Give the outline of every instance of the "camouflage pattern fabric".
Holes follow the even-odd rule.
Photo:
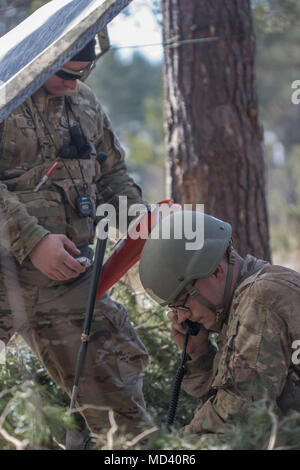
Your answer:
[[[43,363],[57,384],[70,394],[74,378],[75,366],[88,295],[90,272],[85,273],[75,280],[67,281],[52,281],[35,268],[27,256],[35,246],[47,233],[66,234],[78,247],[84,256],[90,254],[89,243],[93,241],[96,220],[90,217],[83,219],[77,216],[75,208],[76,191],[66,168],[61,164],[48,181],[36,194],[32,191],[57,158],[55,147],[40,116],[51,126],[57,147],[70,142],[64,96],[49,97],[44,89],[40,89],[2,123],[0,131],[0,244],[1,264],[0,295],[0,339],[7,342],[14,331],[19,331]],[[142,420],[148,419],[143,398],[141,373],[148,363],[147,351],[135,333],[124,307],[107,296],[97,302],[84,375],[79,388],[78,405],[109,406],[117,413],[117,423],[136,433]],[[96,205],[106,202],[117,206],[119,195],[128,196],[128,206],[133,203],[143,203],[141,190],[128,175],[124,159],[124,152],[112,130],[109,120],[91,90],[85,84],[78,82],[78,95],[68,97],[70,104],[70,125],[80,125],[92,149],[90,159],[80,159],[87,188],[85,193],[89,195]],[[108,424],[108,412],[90,408],[83,412],[89,427],[96,433]],[[69,159],[64,161],[79,190],[83,192],[83,181],[78,161]],[[108,157],[101,166],[95,158],[99,151],[105,152]]]
[[[218,353],[212,347],[208,354],[187,362],[187,372],[183,381],[183,387],[186,392],[200,399],[200,403],[192,421],[185,429],[185,433],[221,432],[225,422],[233,419],[236,413],[246,408],[249,403],[266,395],[279,408],[284,412],[293,409],[300,411],[300,365],[292,364],[292,342],[300,339],[300,314],[299,310],[300,290],[300,274],[292,270],[279,266],[274,266],[248,255],[243,266],[240,281],[234,292],[227,323],[223,327],[217,339]]]
[[[70,143],[69,131],[64,96],[50,97],[42,87],[4,121],[0,146],[1,153],[0,164],[0,205],[1,215],[0,236],[2,248],[15,256],[21,266],[33,248],[47,232],[66,234],[78,247],[92,242],[94,235],[94,219],[77,217],[75,206],[77,193],[69,174],[70,173],[78,189],[82,194],[84,183],[77,159],[65,159],[54,172],[49,180],[37,193],[33,193],[34,188],[57,159],[57,151],[40,116],[50,125],[57,148]],[[110,122],[91,90],[84,83],[78,82],[78,94],[68,97],[71,106],[70,126],[80,125],[92,149],[90,159],[79,159],[87,187],[86,192],[96,204],[107,203],[113,204],[118,212],[118,196],[127,196],[129,206],[133,203],[144,203],[140,189],[128,175],[123,151],[117,138],[112,130]],[[96,159],[98,152],[104,152],[109,156],[101,166]]]
[[[80,382],[77,406],[82,407],[86,405],[92,406],[83,411],[89,427],[96,434],[108,426],[108,410],[100,411],[98,407],[110,407],[114,409],[118,425],[134,433],[139,432],[139,424],[148,419],[143,398],[141,373],[148,364],[148,354],[131,325],[125,308],[120,304],[113,301],[107,294],[96,303],[84,374]],[[0,337],[7,343],[14,332],[18,331],[36,354],[55,382],[71,396],[75,369],[91,275],[90,270],[68,285],[60,286],[55,288],[27,286],[18,287],[18,281],[13,277],[1,276],[0,293]],[[18,294],[19,303],[11,299]]]

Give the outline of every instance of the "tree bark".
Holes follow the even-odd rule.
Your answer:
[[[163,33],[165,42],[175,42],[174,47],[165,46],[165,62],[164,69],[166,98],[165,103],[166,125],[166,135],[171,196],[176,202],[194,204],[205,203],[205,212],[227,221],[232,224],[234,245],[241,255],[248,253],[270,260],[268,217],[266,203],[266,193],[265,170],[262,139],[262,129],[259,122],[255,86],[255,40],[249,0],[162,0],[164,22]],[[180,45],[180,41],[200,39],[211,38],[210,42],[186,43]]]

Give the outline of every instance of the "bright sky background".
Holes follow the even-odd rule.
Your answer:
[[[151,9],[153,2],[152,0],[134,0],[126,10],[130,13],[130,16],[126,16],[122,14],[118,15],[109,25],[108,27],[111,43],[120,46],[127,46],[145,44],[161,43],[162,41],[161,29],[157,21],[153,14]],[[158,61],[162,59],[163,51],[162,46],[140,48],[139,51],[145,55],[150,61]],[[130,58],[133,52],[138,49],[122,49],[120,52],[123,58]]]
[[[162,36],[160,24],[161,17],[155,17],[153,11],[153,0],[133,0],[129,6],[122,11],[126,14],[120,13],[108,26],[111,43],[120,47],[148,44],[156,44],[162,42]],[[138,49],[133,48],[119,50],[121,55],[124,59],[130,59],[134,51],[138,50],[143,54],[151,61],[162,61],[163,51],[162,46],[157,45],[150,47],[142,47]],[[11,45],[13,40],[19,42],[20,38],[20,34],[15,34],[15,29],[13,34],[6,36],[8,41]],[[35,17],[38,24],[43,22],[43,16],[40,12]],[[56,0],[53,4],[53,9],[58,2],[67,3],[71,0]],[[33,19],[31,17],[31,28],[36,27],[36,24],[32,23]],[[50,4],[44,12],[49,12]],[[44,11],[42,7],[41,11]]]

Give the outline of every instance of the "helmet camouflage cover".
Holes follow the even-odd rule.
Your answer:
[[[164,218],[155,226],[146,242],[141,255],[139,270],[141,281],[146,291],[155,301],[164,306],[173,301],[189,282],[195,279],[207,278],[213,274],[224,255],[230,243],[232,234],[231,225],[206,214],[195,211],[178,211]],[[192,245],[190,236],[192,232],[197,234],[201,233],[203,243],[195,249]],[[193,231],[188,233],[187,228]]]

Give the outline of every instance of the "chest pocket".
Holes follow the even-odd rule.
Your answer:
[[[40,151],[34,124],[31,118],[26,116],[16,115],[18,116],[11,117],[7,119],[5,129],[3,147],[3,158],[1,162],[1,167],[6,169],[11,168],[16,168],[20,167],[24,169],[29,169],[42,161],[42,156]]]
[[[40,225],[41,225],[52,233],[57,234],[66,234],[66,217],[64,207],[61,203],[60,195],[52,191],[40,190],[38,193],[18,191],[16,193],[21,202],[25,205],[29,214],[37,218]]]
[[[82,218],[78,217],[76,209],[76,199],[78,194],[72,181],[67,179],[53,181],[52,183],[57,189],[61,195],[62,205],[65,214],[66,226],[66,235],[78,246],[82,246],[92,242],[94,235],[94,222],[93,218],[89,217]],[[87,189],[86,194],[89,195],[95,205],[96,199],[93,186],[91,183],[87,183]],[[83,193],[82,183],[76,185],[81,195]]]
[[[254,383],[257,380],[258,364],[265,324],[265,316],[262,311],[260,315],[255,315],[253,308],[247,316],[247,309],[240,308],[241,312],[230,319],[228,330],[226,333],[226,340],[222,349],[217,373],[213,385],[215,387],[221,387],[233,385]]]
[[[218,340],[219,351],[215,359],[216,366],[214,371],[215,377],[211,387],[215,388],[220,388],[234,384],[232,365],[233,359],[234,345],[234,341],[238,331],[238,316],[232,321],[230,322],[228,327],[224,328],[220,334]]]

